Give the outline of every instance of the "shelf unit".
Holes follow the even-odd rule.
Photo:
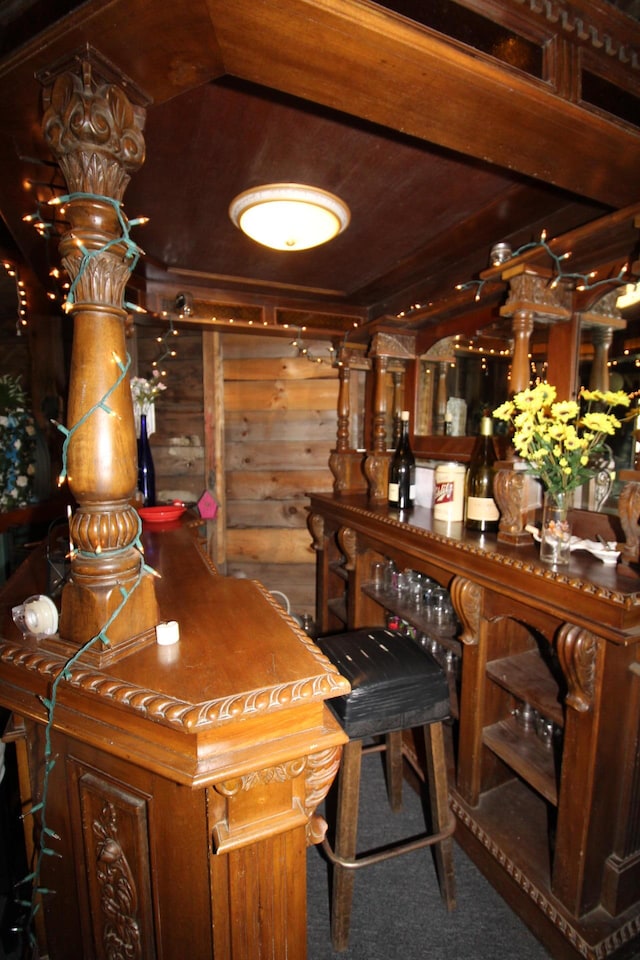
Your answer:
[[[416,641],[429,652],[445,671],[449,687],[450,706],[452,717],[457,718],[459,711],[459,687],[462,646],[458,636],[461,627],[457,620],[440,625],[425,611],[416,610],[415,606],[405,601],[395,592],[381,588],[370,582],[362,584],[361,591],[385,610],[413,629]]]
[[[456,717],[450,803],[458,820],[457,839],[472,859],[545,944],[555,960],[622,960],[639,955],[640,935],[640,581],[634,571],[616,571],[574,554],[568,569],[556,572],[540,565],[537,547],[512,547],[464,530],[442,531],[428,510],[415,508],[408,523],[383,506],[374,507],[365,495],[311,495],[311,511],[324,535],[316,544],[318,563],[318,621],[333,621],[340,630],[385,623],[388,613],[401,618],[444,665],[454,663]],[[416,569],[450,590],[459,624],[445,632],[398,594],[378,588],[371,579],[372,563],[390,557],[398,569]],[[337,543],[347,547],[342,563]]]

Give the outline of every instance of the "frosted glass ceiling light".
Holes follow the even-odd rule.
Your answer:
[[[336,196],[324,190],[310,186],[290,183],[279,183],[260,186],[240,193],[230,204],[229,213],[232,222],[247,235],[256,241],[273,249],[285,251],[304,250],[328,242],[344,230],[350,222],[350,212],[345,203]]]

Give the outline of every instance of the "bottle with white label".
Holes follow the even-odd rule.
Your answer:
[[[389,506],[400,510],[405,510],[413,507],[415,500],[415,460],[411,447],[409,437],[409,411],[401,411],[401,434],[389,468],[388,499]]]
[[[491,417],[483,416],[480,425],[480,432],[475,443],[466,480],[466,517],[465,524],[467,528],[484,533],[497,531],[500,514],[493,497],[494,464],[496,459],[493,441],[493,425]]]

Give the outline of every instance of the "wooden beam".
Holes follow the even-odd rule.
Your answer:
[[[231,5],[225,0],[210,0],[210,8],[226,72],[358,116],[419,138],[528,175],[617,208],[637,200],[636,176],[640,157],[640,133],[558,97],[546,85],[467,52],[425,28],[362,0],[238,0]],[[576,156],[589,157],[591,162],[576,165]]]

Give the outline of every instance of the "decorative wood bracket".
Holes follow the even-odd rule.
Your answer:
[[[248,773],[237,778],[216,784],[210,791],[211,829],[216,854],[221,854],[305,824],[308,844],[320,843],[328,827],[322,818],[312,815],[328,792],[339,767],[342,747],[338,745],[315,754],[286,761],[277,765]],[[256,817],[257,806],[264,812],[261,818]]]

